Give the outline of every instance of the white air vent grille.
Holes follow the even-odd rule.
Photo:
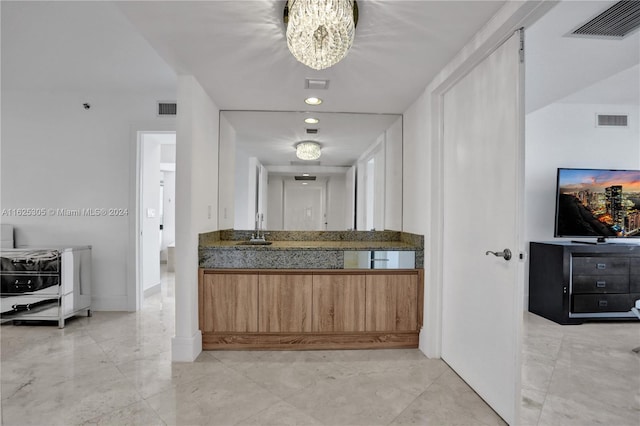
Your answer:
[[[304,160],[306,161],[290,161],[290,165],[293,166],[313,166],[320,165],[320,161],[308,160]]]
[[[305,79],[305,89],[320,90],[327,90],[329,87],[329,80],[317,79],[316,79],[309,78]]]
[[[628,127],[628,116],[626,115],[597,114],[597,127]]]
[[[175,116],[177,113],[177,104],[174,102],[158,102],[157,113],[158,116]]]
[[[627,0],[618,2],[571,33],[575,35],[579,35],[597,37],[605,37],[622,38],[636,29],[640,26],[640,1],[636,0]]]

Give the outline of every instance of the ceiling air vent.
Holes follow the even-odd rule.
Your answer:
[[[174,102],[158,102],[157,113],[158,116],[176,116],[177,112],[177,104]]]
[[[306,130],[306,134],[316,134],[318,133],[318,129],[316,128],[307,128]]]
[[[294,176],[294,179],[297,181],[314,181],[316,180],[316,176]]]
[[[619,115],[601,114],[597,114],[597,127],[628,127],[628,115]]]
[[[305,89],[320,90],[327,90],[329,87],[329,80],[317,79],[316,79],[309,78],[305,79]]]
[[[634,0],[626,0],[618,2],[572,32],[571,35],[581,36],[611,38],[617,38],[621,39],[632,32],[640,26],[640,1]]]
[[[306,160],[302,161],[290,161],[290,165],[293,166],[311,166],[320,165],[320,161],[318,159],[317,161],[313,160]]]

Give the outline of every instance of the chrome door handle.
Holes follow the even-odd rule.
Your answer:
[[[512,252],[507,248],[500,252],[488,251],[486,251],[485,255],[487,255],[492,254],[497,257],[502,257],[507,261],[511,259],[512,257]]]

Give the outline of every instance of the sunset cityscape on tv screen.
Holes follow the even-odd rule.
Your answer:
[[[624,170],[565,169],[558,169],[558,189],[556,211],[556,236],[589,237],[640,237],[640,171]]]

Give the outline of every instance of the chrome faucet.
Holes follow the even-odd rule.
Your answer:
[[[263,230],[262,230],[263,222],[264,215],[261,213],[256,213],[255,220],[255,232],[252,236],[251,241],[254,242],[261,241],[265,241],[265,235]],[[262,235],[261,236],[261,231],[262,231]]]

